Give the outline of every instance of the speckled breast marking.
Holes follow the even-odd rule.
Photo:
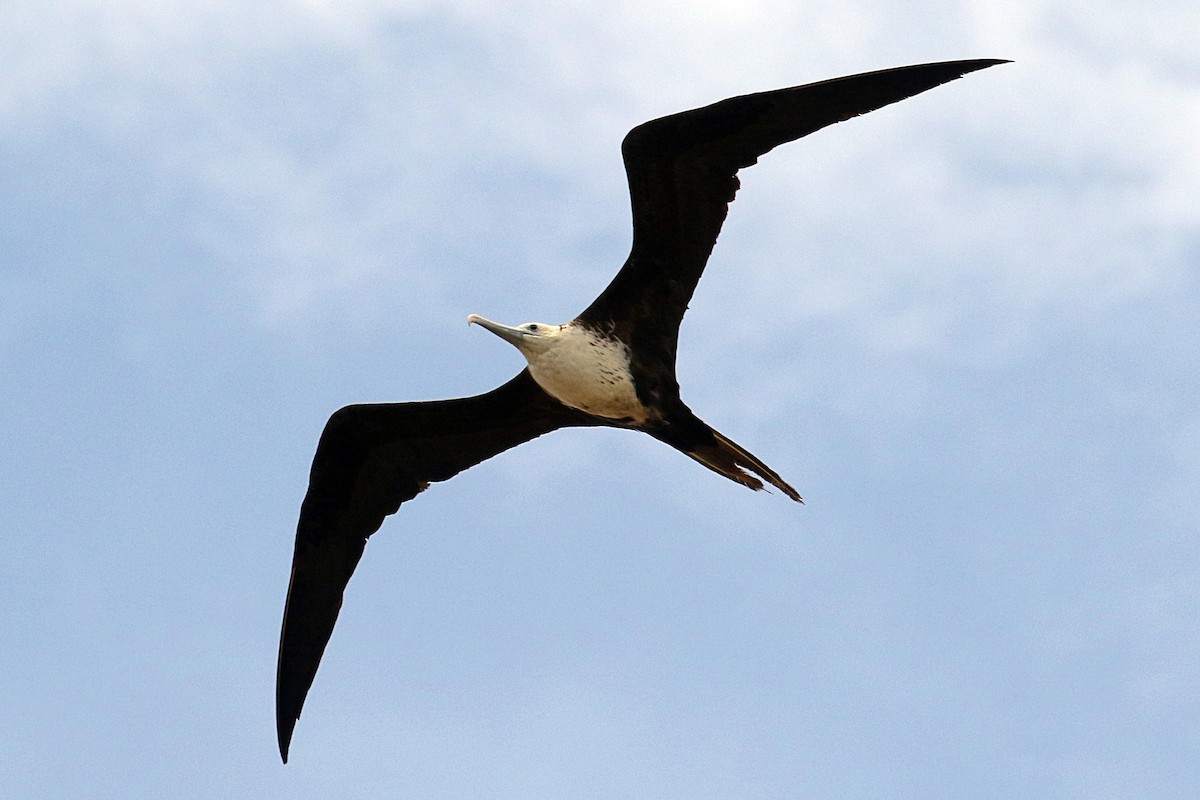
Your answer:
[[[629,353],[624,343],[578,327],[568,327],[555,347],[529,358],[530,371],[535,380],[545,391],[566,405],[604,418],[637,422],[647,419],[647,411],[637,397],[629,367]]]

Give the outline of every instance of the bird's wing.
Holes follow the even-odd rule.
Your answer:
[[[999,60],[968,60],[909,66],[848,76],[802,86],[742,96],[647,122],[631,130],[621,145],[631,194],[634,233],[630,257],[611,283],[580,316],[581,321],[597,326],[614,325],[617,335],[647,356],[654,349],[667,366],[674,366],[678,328],[739,185],[736,173],[775,147],[826,127],[909,97],[979,69],[1006,62]]]
[[[590,424],[587,417],[546,396],[526,370],[494,391],[474,397],[422,403],[351,405],[332,415],[319,441],[311,471],[309,489],[301,507],[291,575],[282,628],[277,673],[277,730],[281,755],[286,763],[292,733],[341,607],[344,591],[370,537],[387,517],[433,482],[442,481],[507,449],[563,426]]]

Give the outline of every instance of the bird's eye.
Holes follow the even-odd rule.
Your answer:
[[[528,331],[535,332],[539,330],[539,326],[536,324],[529,324],[527,327]]]

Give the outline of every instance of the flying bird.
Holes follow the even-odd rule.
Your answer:
[[[632,129],[621,144],[633,213],[633,242],[629,257],[610,284],[578,317],[564,324],[527,323],[511,327],[471,314],[468,319],[518,348],[529,365],[501,387],[477,396],[430,402],[350,405],[333,413],[320,437],[299,519],[278,657],[276,713],[279,750],[286,763],[293,731],[339,613],[345,589],[371,535],[404,503],[429,487],[506,450],[562,427],[608,426],[645,432],[732,481],[758,491],[768,484],[799,503],[800,494],[758,458],[699,419],[681,399],[675,369],[679,327],[739,185],[737,173],[775,147],[1003,61],[993,59],[956,61],[901,67],[742,96],[647,122]]]

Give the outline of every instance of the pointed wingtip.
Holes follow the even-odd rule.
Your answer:
[[[285,737],[282,731],[280,731],[279,742],[279,750],[282,761],[285,765],[288,761],[288,754],[290,743],[290,735]]]
[[[279,751],[283,764],[287,763],[291,740],[294,729],[296,723],[296,719],[290,719],[285,715],[280,715],[277,710],[277,734]]]
[[[977,59],[968,61],[958,62],[963,70],[962,75],[965,75],[971,72],[980,70],[1001,64],[1014,63],[1009,59]]]

